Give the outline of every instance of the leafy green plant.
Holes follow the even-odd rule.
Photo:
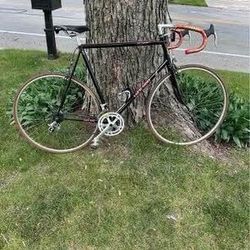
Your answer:
[[[43,117],[47,120],[50,120],[52,115],[57,111],[60,104],[61,97],[64,91],[66,86],[66,82],[58,78],[56,82],[54,78],[44,78],[37,81],[35,84],[31,84],[27,89],[22,95],[22,102],[19,106],[19,113],[21,118],[22,118],[20,122],[25,126],[32,126],[33,123],[41,117]],[[81,103],[83,99],[84,94],[79,86],[74,84],[68,91],[67,97],[65,101],[64,112],[70,111],[65,109],[72,109],[77,104]],[[13,98],[10,99],[7,106],[7,110],[6,114],[11,118],[11,123],[13,120],[13,105],[15,90],[11,90],[12,94],[11,95]],[[75,76],[80,79],[85,80],[85,71],[79,68],[77,68],[75,72]],[[63,69],[57,69],[56,72],[65,74],[67,72]]]
[[[249,101],[246,100],[238,96],[234,93],[231,93],[229,99],[229,106],[228,113],[225,120],[219,129],[216,131],[215,136],[216,141],[234,142],[238,147],[245,147],[250,145],[250,105]]]
[[[229,101],[229,109],[225,120],[221,126],[216,132],[213,138],[218,142],[234,143],[239,147],[245,147],[250,145],[250,103],[233,92],[230,94]],[[181,76],[182,86],[182,90],[185,94],[185,101],[190,109],[204,100],[204,96],[207,98],[217,98],[219,97],[212,94],[217,92],[217,88],[211,81],[208,85],[208,78],[205,85],[204,80],[201,76],[197,76],[186,74]],[[32,120],[36,119],[37,116],[44,116],[44,112],[50,111],[51,107],[57,107],[56,103],[58,102],[58,84],[53,84],[55,98],[50,99],[52,95],[45,89],[40,93],[43,93],[42,99],[44,100],[44,108],[37,110],[32,109],[31,107],[35,107],[34,103],[38,101],[41,97],[37,97],[36,88],[32,89],[30,88],[24,103],[22,112],[24,121],[27,125],[32,123]],[[198,125],[201,130],[206,129],[214,123],[215,116],[211,114],[212,110],[203,103],[198,110],[196,110],[194,114],[198,117],[199,123]],[[67,98],[67,101],[73,103],[66,106],[72,107],[76,98],[80,99],[83,93],[77,93],[79,90],[73,89]],[[86,71],[81,68],[77,68],[74,75],[77,78],[84,82],[86,79]],[[13,119],[12,112],[13,114],[12,107],[13,100],[11,100],[8,105],[6,113]],[[67,70],[59,68],[56,72],[65,74]],[[49,86],[50,91],[52,91],[51,84],[45,84],[40,87],[45,88]],[[201,85],[202,87],[202,91],[200,91]]]
[[[26,91],[22,93],[21,99],[18,112],[19,112],[21,120],[20,122],[25,126],[29,127],[33,125],[34,121],[38,121],[42,117],[47,121],[51,120],[53,115],[57,113],[59,107],[67,85],[67,82],[60,78],[59,79],[53,78],[42,78],[38,80],[29,86]],[[84,94],[81,90],[77,85],[71,85],[68,91],[67,97],[65,101],[64,112],[66,112],[73,109],[75,104],[81,102]]]
[[[193,71],[195,72],[189,71],[191,72],[185,72],[179,75],[180,89],[182,93],[182,97],[184,101],[188,108],[192,111],[192,115],[196,118],[195,120],[200,131],[207,131],[212,128],[217,121],[218,117],[221,113],[222,109],[223,98],[223,94],[221,90],[213,78],[206,74],[204,75],[199,75],[200,71]],[[213,103],[213,106],[210,104]]]
[[[199,76],[192,75],[186,74],[181,75],[182,89],[184,95],[186,104],[199,121],[198,126],[200,130],[207,129],[210,125],[215,124],[215,120],[216,116],[213,112],[217,110],[220,111],[220,108],[215,106],[212,111],[210,106],[206,106],[206,99],[212,99],[214,103],[221,103],[220,96],[216,94],[218,93],[218,89],[213,83],[210,79],[203,79]],[[216,142],[220,142],[233,143],[240,147],[245,147],[250,145],[250,103],[246,99],[239,97],[236,93],[232,92],[229,97],[229,106],[226,118],[220,128],[216,132],[214,136]],[[201,103],[203,105],[197,105]]]

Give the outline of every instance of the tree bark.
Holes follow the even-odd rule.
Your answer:
[[[85,0],[86,8],[87,24],[90,30],[87,40],[88,43],[123,42],[127,41],[152,40],[156,39],[158,35],[157,25],[160,23],[166,23],[167,0],[161,0]],[[105,96],[110,111],[114,111],[123,104],[118,101],[117,93],[130,86],[133,90],[133,84],[137,83],[137,87],[150,75],[163,60],[162,51],[161,47],[157,46],[149,46],[145,47],[91,49],[89,52],[89,58],[93,65],[96,77]],[[133,102],[127,112],[127,117],[128,124],[139,121],[145,114],[145,99],[150,91],[148,89]],[[194,149],[209,155],[216,155],[212,147],[207,141],[203,141],[199,146],[193,146]],[[193,133],[194,127],[191,125],[185,128],[181,127],[181,131],[190,131]],[[179,119],[188,119],[184,113]]]
[[[166,15],[166,10],[167,0],[111,0],[107,1],[103,0],[86,0],[87,25],[89,26],[90,32],[87,41],[91,43],[118,42],[145,40],[157,38],[157,25],[165,21]],[[102,90],[106,97],[110,110],[114,110],[122,104],[118,102],[117,93],[122,91],[123,89],[136,83],[140,83],[150,75],[162,60],[160,46],[150,46],[148,47],[114,48],[110,49],[92,49],[89,53],[90,59],[94,66],[94,70],[97,78],[101,85]],[[132,121],[139,122],[137,121],[145,115],[145,99],[142,94],[131,106],[127,116],[130,122]],[[148,94],[147,90],[144,95]]]

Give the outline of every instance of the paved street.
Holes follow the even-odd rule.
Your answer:
[[[0,30],[0,48],[22,48],[33,49],[46,50],[46,43],[44,33],[44,18],[42,10],[31,10],[31,0],[12,0],[11,2],[6,0],[0,0],[1,27]],[[84,8],[81,0],[62,0],[63,8],[53,11],[54,25],[59,24],[73,24],[78,25],[85,24]],[[62,51],[71,51],[75,45],[75,43],[66,37],[59,35],[57,39],[58,48]]]
[[[217,48],[213,45],[212,38],[205,51],[198,54],[185,56],[182,50],[176,51],[176,56],[180,64],[187,63],[199,63],[216,68],[247,72],[249,72],[249,62],[250,58],[249,53],[249,12],[245,10],[231,9],[211,8],[171,5],[170,12],[173,17],[175,22],[180,22],[191,23],[196,25],[200,25],[205,28],[209,26],[210,23],[214,23],[219,37],[219,44]],[[32,10],[31,5],[29,0],[12,0],[11,2],[6,0],[0,0],[1,25],[0,32],[0,48],[17,48],[38,49],[45,50],[46,48],[44,33],[44,27],[43,12],[39,10]],[[82,4],[82,0],[62,0],[63,8],[53,12],[54,20],[54,24],[85,24],[84,8]],[[73,41],[61,35],[57,37],[57,44],[60,51],[72,51],[75,45]]]
[[[250,9],[249,0],[206,0],[207,5],[210,7],[214,7],[218,8],[229,9],[245,11],[249,11]]]

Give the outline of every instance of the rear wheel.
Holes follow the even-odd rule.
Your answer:
[[[99,103],[92,91],[76,79],[72,79],[62,109],[58,113],[60,104],[68,83],[64,75],[58,74],[44,74],[31,79],[23,85],[17,94],[14,103],[14,118],[20,132],[30,143],[38,148],[49,152],[58,153],[63,153],[75,151],[87,145],[92,140],[97,129],[97,123],[99,111]]]
[[[147,117],[149,125],[156,137],[162,141],[168,143],[180,145],[189,145],[197,143],[211,136],[223,121],[227,110],[228,100],[226,89],[224,84],[217,74],[208,68],[198,65],[187,65],[177,69],[176,75],[178,90],[180,97],[177,96],[170,80],[170,75],[168,75],[159,82],[152,91],[148,101],[147,112]]]

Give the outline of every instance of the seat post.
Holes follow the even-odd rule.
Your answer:
[[[83,43],[81,43],[81,38],[77,36],[76,37],[78,46],[79,46]]]

